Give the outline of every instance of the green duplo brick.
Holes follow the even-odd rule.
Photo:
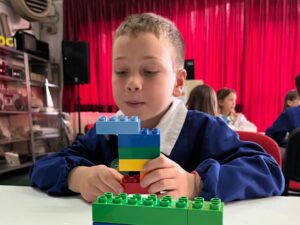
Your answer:
[[[151,195],[146,198],[142,198],[141,195],[135,195],[132,197],[128,197],[125,193],[118,196],[112,196],[110,193],[103,196],[98,197],[97,201],[94,202],[92,206],[93,214],[93,222],[114,223],[120,224],[143,225],[187,225],[187,219],[188,213],[187,206],[187,202],[182,200],[174,201],[170,196],[166,196],[162,199],[158,199],[155,195]]]
[[[188,213],[188,225],[222,225],[223,223],[223,211],[224,203],[222,203],[220,199],[216,198],[211,199],[211,201],[204,201],[204,199],[200,197],[196,197],[194,200],[189,202]]]
[[[119,148],[119,159],[153,159],[160,156],[160,148]]]

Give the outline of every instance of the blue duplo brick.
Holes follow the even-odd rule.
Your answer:
[[[130,134],[132,135],[127,134],[123,134],[118,136],[118,144],[119,148],[145,148],[160,148],[160,134],[159,129],[155,128],[149,131],[148,129],[143,128],[139,134]]]
[[[103,116],[98,119],[95,125],[96,129],[96,134],[111,135],[116,134],[114,135],[123,134],[139,134],[141,129],[140,120],[137,116],[132,116],[130,119],[126,116],[120,116],[118,117],[114,116],[108,119],[107,117]]]

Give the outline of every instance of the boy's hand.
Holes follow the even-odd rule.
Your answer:
[[[186,196],[191,199],[197,196],[201,193],[202,181],[198,174],[188,173],[183,169],[176,163],[165,156],[161,154],[160,157],[154,159],[145,164],[143,168],[145,175],[141,182],[141,187],[148,187],[148,192],[158,194],[159,198],[165,195],[170,195],[175,198]],[[161,194],[159,193],[163,191],[166,193]]]
[[[124,191],[122,186],[120,182],[123,176],[116,170],[108,167],[104,165],[100,165],[96,166],[88,167],[81,166],[74,168],[70,173],[68,177],[68,188],[75,192],[79,192],[84,199],[88,202],[94,201],[97,197],[105,192],[111,192],[115,194],[120,193]]]

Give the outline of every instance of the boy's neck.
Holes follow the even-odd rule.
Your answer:
[[[170,108],[172,104],[172,102],[167,109],[166,108],[163,112],[156,116],[152,118],[147,120],[141,121],[141,127],[144,128],[152,129],[156,127],[159,123],[161,119]]]

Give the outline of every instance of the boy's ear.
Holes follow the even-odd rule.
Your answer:
[[[173,95],[174,97],[178,97],[182,95],[185,82],[186,78],[186,74],[187,74],[185,69],[181,69],[177,72],[176,77],[176,81],[175,86],[173,91]]]

